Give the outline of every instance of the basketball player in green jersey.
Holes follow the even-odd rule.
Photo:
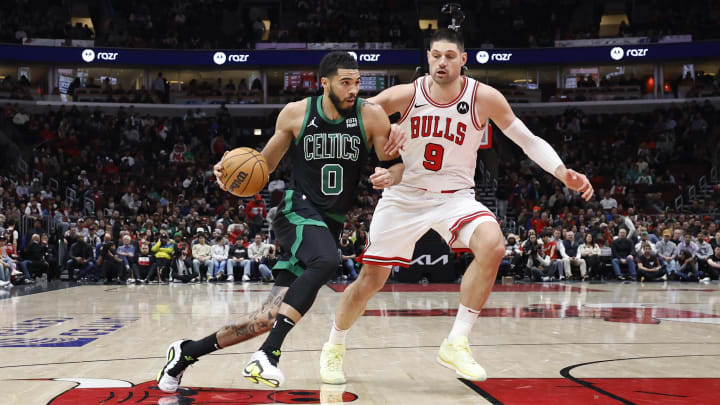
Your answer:
[[[197,361],[199,357],[270,331],[268,337],[243,370],[243,376],[255,383],[261,382],[271,387],[283,384],[284,376],[277,366],[281,353],[281,346],[287,334],[310,308],[319,290],[335,273],[339,264],[337,245],[347,212],[355,200],[357,187],[372,146],[385,167],[377,168],[370,179],[376,189],[400,182],[402,165],[384,152],[392,128],[383,108],[358,98],[360,75],[356,60],[346,52],[332,52],[324,57],[318,69],[324,91],[322,95],[290,103],[283,108],[277,119],[275,132],[262,152],[272,173],[286,152],[291,149],[293,169],[289,188],[285,193],[272,225],[283,253],[275,268],[276,280],[269,296],[259,310],[243,316],[237,323],[226,326],[201,340],[179,340],[171,343],[167,351],[167,361],[157,378],[159,388],[166,392],[176,392],[186,367]],[[215,174],[219,178],[222,172],[222,163],[215,165]],[[392,142],[391,150],[401,147],[402,140]]]

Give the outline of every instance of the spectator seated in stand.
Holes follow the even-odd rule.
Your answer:
[[[637,276],[634,256],[632,255],[633,249],[633,243],[627,236],[627,231],[625,228],[621,228],[618,232],[617,239],[613,240],[612,245],[612,251],[613,255],[612,264],[615,275],[619,281],[623,281],[626,279],[621,272],[621,266],[627,267],[628,272],[631,280],[635,280]]]
[[[212,273],[214,269],[210,245],[206,244],[206,238],[204,232],[204,228],[197,228],[197,242],[192,247],[192,255],[193,257],[192,264],[194,272],[200,275],[207,274],[207,278],[212,277]],[[202,267],[205,267],[206,273],[201,273]],[[203,280],[205,277],[200,276]],[[228,274],[232,274],[230,271]]]
[[[261,234],[257,234],[255,237],[254,242],[248,246],[248,254],[250,261],[250,266],[251,274],[258,271],[263,281],[269,282],[274,280],[271,270],[265,262],[272,245],[264,243],[263,238]],[[246,279],[246,273],[243,276],[243,281],[250,281]],[[274,253],[274,247],[272,247],[273,251]]]
[[[649,242],[644,242],[642,245],[643,254],[637,258],[637,271],[641,282],[646,280],[649,281],[663,281],[667,280],[667,276],[663,267],[657,257],[652,253],[652,249]]]
[[[68,271],[68,279],[72,281],[85,279],[88,274],[92,275],[94,281],[98,281],[99,278],[96,269],[92,247],[81,237],[78,237],[72,245],[71,244],[69,255],[70,259],[66,263],[66,267]],[[77,274],[74,272],[78,270]]]
[[[217,243],[211,247],[211,253],[213,266],[212,267],[212,273],[210,267],[207,274],[209,282],[210,281],[233,281],[235,276],[230,276],[226,278],[225,272],[227,268],[227,265],[229,249],[226,240],[221,234],[217,240]]]
[[[172,282],[182,282],[180,283],[196,282],[198,275],[194,270],[192,261],[188,255],[187,249],[177,249],[173,254],[170,265],[170,270]]]
[[[349,233],[343,231],[340,241],[339,249],[340,261],[342,268],[345,271],[341,274],[342,279],[353,281],[357,279],[358,275],[355,269],[355,264],[354,259],[356,258],[355,247],[351,242]]]
[[[147,279],[145,280],[148,282],[164,282],[169,281],[169,265],[175,250],[175,245],[174,241],[170,239],[166,231],[161,231],[159,240],[152,246],[151,251],[153,254],[155,259]]]

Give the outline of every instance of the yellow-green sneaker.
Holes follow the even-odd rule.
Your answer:
[[[346,380],[343,369],[343,360],[345,352],[345,345],[340,344],[336,345],[335,344],[325,343],[322,349],[320,361],[320,373],[322,382],[328,384],[344,384]]]
[[[457,375],[468,380],[477,381],[485,381],[487,378],[487,374],[483,367],[476,362],[473,357],[469,345],[467,337],[463,336],[458,336],[452,341],[444,340],[439,350],[437,359],[440,364],[456,371]]]

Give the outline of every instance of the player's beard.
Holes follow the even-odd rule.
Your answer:
[[[357,102],[357,96],[351,106],[347,108],[341,108],[343,102],[334,92],[332,85],[330,85],[329,92],[329,97],[334,106],[339,113],[343,116],[348,116],[351,112]]]

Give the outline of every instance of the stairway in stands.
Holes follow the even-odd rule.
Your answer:
[[[476,199],[482,203],[487,207],[495,214],[497,213],[496,198],[495,199],[496,188],[493,182],[486,183],[477,185],[476,189]]]

